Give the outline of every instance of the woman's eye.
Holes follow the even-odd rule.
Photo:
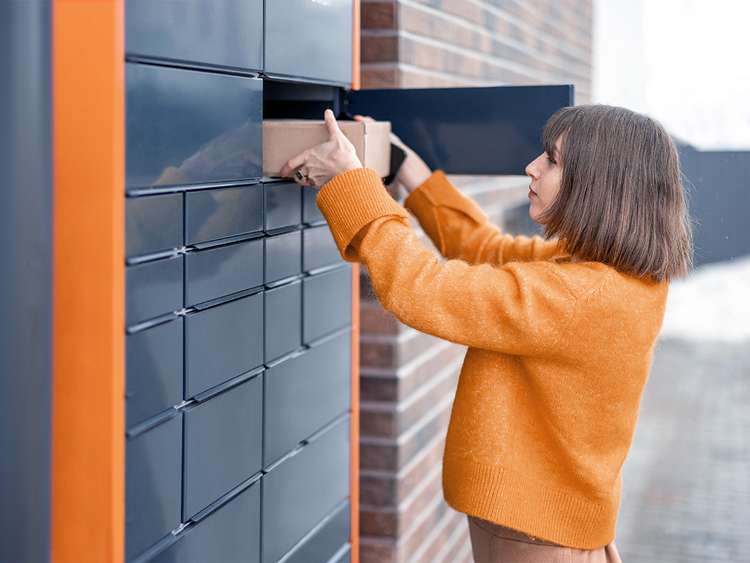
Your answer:
[[[548,154],[546,156],[548,161],[553,164],[556,164],[555,160]]]

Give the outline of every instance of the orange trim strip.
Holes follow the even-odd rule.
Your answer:
[[[359,430],[360,426],[360,391],[359,352],[360,344],[359,340],[360,328],[360,265],[355,263],[352,269],[352,359],[351,400],[352,410],[350,444],[351,459],[350,468],[351,547],[351,563],[359,563],[360,559],[359,524],[360,523],[359,480],[360,440]],[[352,89],[356,90],[361,88],[360,63],[360,1],[354,0],[353,5],[352,70]]]
[[[52,560],[56,562],[122,562],[124,555],[124,8],[123,0],[55,0],[53,7],[53,69],[54,243],[52,491]]]

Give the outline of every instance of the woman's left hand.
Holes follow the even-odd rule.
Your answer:
[[[295,182],[302,185],[321,187],[332,178],[338,174],[354,169],[362,167],[354,146],[339,128],[332,110],[326,109],[324,113],[324,118],[329,134],[329,140],[307,150],[292,158],[285,164],[280,173],[284,177],[294,177]]]

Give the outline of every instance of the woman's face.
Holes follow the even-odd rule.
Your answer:
[[[529,215],[532,220],[541,224],[537,217],[553,202],[560,188],[562,176],[562,168],[559,158],[560,153],[561,137],[555,141],[555,152],[551,155],[544,152],[526,166],[525,172],[531,179],[528,196],[530,202]]]

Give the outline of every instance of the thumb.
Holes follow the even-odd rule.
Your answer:
[[[325,123],[329,133],[331,139],[335,138],[340,132],[337,122],[331,109],[326,109],[324,113],[324,117]]]

